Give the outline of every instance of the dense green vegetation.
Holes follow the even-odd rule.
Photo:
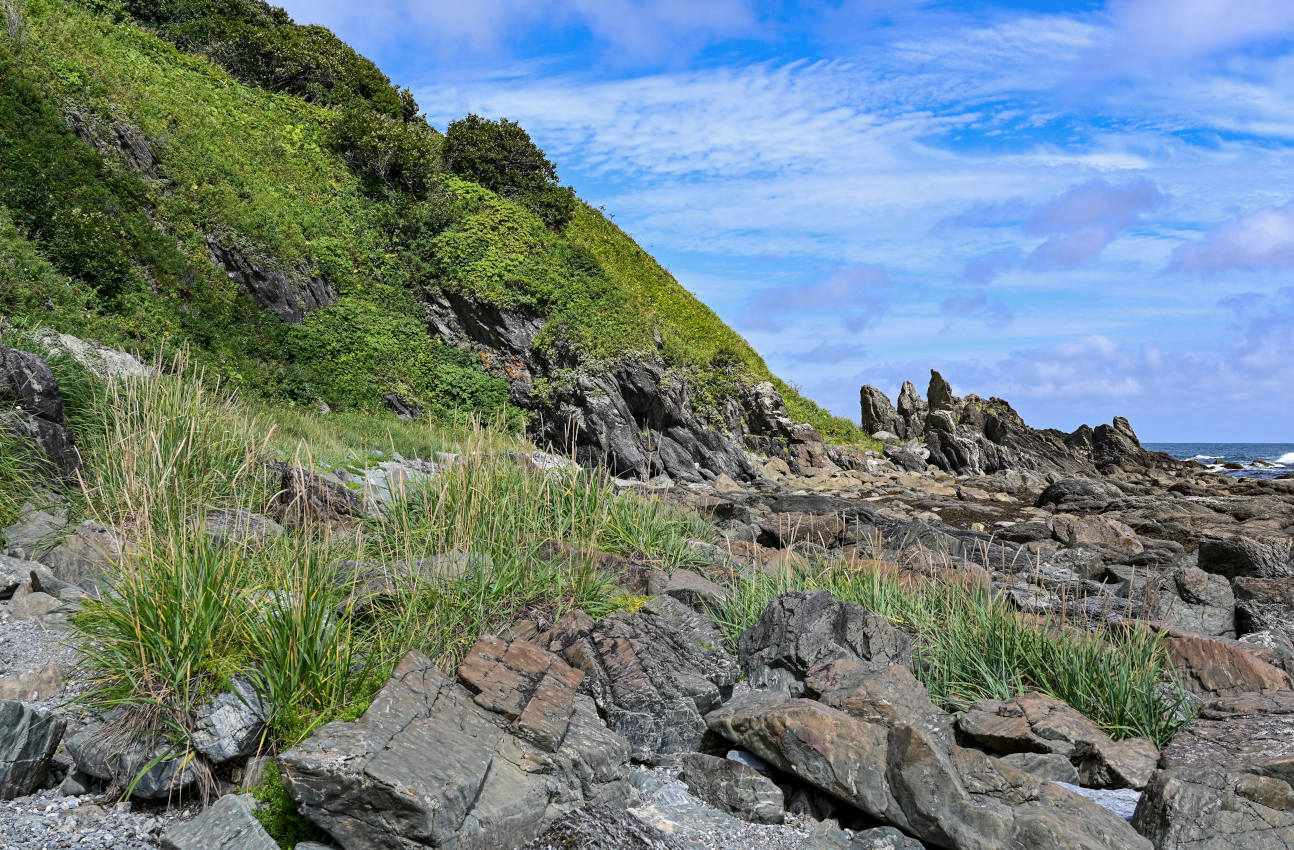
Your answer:
[[[1192,718],[1193,706],[1163,648],[1161,636],[1149,630],[1132,630],[1122,634],[1076,631],[1058,619],[1050,624],[1022,617],[1003,596],[991,594],[986,588],[907,580],[877,561],[847,564],[829,562],[762,573],[740,579],[725,608],[715,616],[733,650],[740,635],[757,621],[765,606],[780,594],[801,590],[826,590],[839,599],[859,604],[913,635],[918,661],[914,669],[935,703],[949,710],[963,710],[982,697],[1003,700],[1033,690],[1057,697],[1101,725],[1115,738],[1148,737],[1162,748],[1178,728]]]
[[[709,413],[754,380],[775,380],[758,355],[613,224],[558,184],[556,168],[519,125],[469,116],[440,134],[416,114],[416,104],[370,64],[323,29],[299,26],[259,0],[18,0],[27,30],[21,43],[0,35],[0,262],[23,264],[30,272],[0,284],[0,309],[70,332],[157,352],[188,346],[196,358],[246,391],[303,404],[323,399],[335,408],[378,409],[382,394],[395,392],[435,412],[501,413],[506,387],[477,360],[448,351],[426,335],[418,298],[437,288],[465,291],[496,305],[533,307],[553,317],[539,344],[564,369],[655,351],[693,385],[697,408]],[[235,284],[210,262],[207,238],[233,244],[271,267],[325,277],[341,299],[297,327],[284,325],[238,293]],[[792,413],[839,440],[859,440],[859,431],[781,385]],[[157,156],[157,179],[140,174],[117,152],[119,128],[148,141]],[[74,111],[89,144],[68,129]]]

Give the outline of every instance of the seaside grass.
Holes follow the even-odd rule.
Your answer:
[[[916,656],[915,672],[936,704],[956,712],[983,698],[1004,700],[1034,689],[1062,700],[1100,725],[1115,738],[1147,737],[1162,747],[1190,716],[1189,700],[1165,654],[1159,634],[1135,629],[1123,635],[1076,631],[1058,622],[1042,623],[1021,617],[1003,598],[979,587],[965,587],[932,581],[906,581],[880,563],[867,561],[853,564],[835,562],[796,566],[739,580],[726,605],[714,615],[731,651],[735,652],[740,635],[757,621],[765,606],[779,594],[804,590],[825,590],[839,599],[857,604],[887,619],[913,636]]]

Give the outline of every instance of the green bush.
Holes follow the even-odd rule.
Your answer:
[[[123,0],[121,8],[138,21],[154,27],[184,50],[205,54],[244,83],[295,96],[317,103],[343,106],[360,103],[377,112],[407,122],[419,112],[410,92],[395,88],[380,70],[325,28],[295,24],[284,10],[258,0]]]
[[[494,121],[470,114],[464,118],[450,123],[445,135],[444,156],[446,167],[454,174],[483,186],[504,197],[516,200],[536,214],[552,230],[561,230],[571,218],[576,204],[574,192],[558,184],[556,168],[520,125],[505,118]]]
[[[440,150],[442,137],[423,122],[406,123],[375,112],[363,106],[352,106],[339,113],[329,129],[328,142],[332,149],[342,154],[353,171],[364,179],[417,196],[426,195],[430,181],[440,169]]]

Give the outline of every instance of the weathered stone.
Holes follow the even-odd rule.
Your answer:
[[[679,568],[672,573],[663,592],[674,598],[701,614],[719,610],[728,598],[728,590],[691,570]]]
[[[721,704],[738,678],[738,667],[720,647],[723,639],[709,622],[670,596],[655,597],[638,614],[618,614],[596,623],[558,623],[549,648],[560,653],[567,662],[585,673],[585,685],[592,694],[612,730],[629,741],[634,759],[652,763],[670,762],[677,753],[696,751],[706,730],[703,714]]]
[[[79,584],[87,579],[100,578],[109,573],[133,548],[121,534],[92,520],[86,520],[77,526],[72,533],[64,537],[52,548],[37,557],[40,561],[50,568],[55,577],[70,584]]]
[[[760,542],[776,547],[786,548],[798,543],[808,543],[829,547],[835,546],[845,541],[849,533],[848,524],[842,516],[813,514],[800,512],[779,512],[760,518],[759,523],[762,533]]]
[[[1235,599],[1231,585],[1225,577],[1208,573],[1195,567],[1189,566],[1174,570],[1161,585],[1146,591],[1147,601],[1153,603],[1156,617],[1182,630],[1211,637],[1235,638],[1236,632],[1236,610]]]
[[[927,392],[927,399],[928,409],[930,413],[953,410],[954,400],[950,384],[938,371],[932,369]]]
[[[575,695],[584,675],[552,653],[532,644],[518,641],[509,644],[495,638],[480,639],[469,651],[457,670],[461,681],[475,693],[475,704],[513,721],[509,730],[547,752],[556,752],[564,739],[574,708]]]
[[[1090,478],[1064,478],[1048,486],[1038,497],[1035,504],[1039,507],[1049,507],[1057,511],[1088,512],[1101,510],[1112,501],[1122,496],[1122,491],[1116,486],[1108,482]]]
[[[1231,578],[1242,577],[1273,578],[1294,577],[1294,550],[1288,538],[1282,540],[1240,536],[1206,538],[1201,542],[1198,552],[1198,566],[1203,570]]]
[[[0,700],[0,799],[8,800],[29,794],[41,786],[45,779],[53,756],[63,736],[66,721],[61,716],[35,710],[13,700]]]
[[[63,668],[56,662],[51,662],[41,667],[30,669],[16,674],[0,678],[0,700],[13,700],[25,702],[40,702],[50,698],[62,690],[64,682]]]
[[[71,482],[80,466],[81,460],[65,418],[61,393],[52,370],[46,361],[31,353],[0,346],[0,428],[30,443],[33,449],[33,459],[42,463],[52,478]]]
[[[783,792],[772,780],[742,762],[691,752],[682,758],[682,779],[695,796],[707,803],[747,821],[766,824],[782,823],[785,811]]]
[[[1078,771],[1067,756],[1057,753],[1018,752],[1002,756],[1000,760],[1041,779],[1054,782],[1062,782],[1078,785],[1080,781]]]
[[[765,693],[732,702],[707,717],[712,729],[780,768],[933,846],[971,850],[1008,847],[1120,848],[1124,850],[1149,847],[1126,823],[1091,802],[975,751],[958,747],[942,736],[913,726],[870,723],[810,700]]]
[[[1247,692],[1258,692],[1272,690],[1289,690],[1294,687],[1294,683],[1289,674],[1264,660],[1255,648],[1238,641],[1205,638],[1197,636],[1173,632],[1164,637],[1164,646],[1171,661],[1178,669],[1187,688],[1194,693],[1204,696],[1224,696]]]
[[[408,653],[359,721],[328,723],[280,758],[287,789],[303,813],[346,848],[411,848],[420,846],[473,850],[515,846],[536,837],[559,815],[589,803],[624,801],[628,790],[622,780],[629,752],[626,742],[603,726],[590,699],[577,696],[562,745],[551,754],[508,732],[516,720],[478,706],[470,692],[451,681],[419,652]]]
[[[559,541],[549,540],[540,545],[537,555],[540,559],[573,563],[586,562],[613,576],[620,586],[633,593],[648,596],[663,594],[669,578],[665,573],[648,564],[596,550],[573,546]]]
[[[1269,578],[1237,577],[1231,582],[1235,597],[1237,629],[1242,633],[1272,630],[1281,632],[1288,636],[1294,635],[1294,577]]]
[[[1103,515],[1081,517],[1061,516],[1052,517],[1047,523],[1054,537],[1067,546],[1094,546],[1107,547],[1127,555],[1139,554],[1144,551],[1144,547],[1132,529],[1124,523]]]
[[[1026,752],[1055,753],[1070,757],[1079,743],[1109,742],[1109,736],[1090,720],[1062,701],[1036,692],[1030,692],[1005,702],[982,700],[956,719],[957,729],[965,739],[981,747],[1003,754]]]
[[[656,827],[646,824],[622,808],[605,804],[579,808],[557,819],[542,835],[517,850],[683,850],[682,846]]]
[[[198,777],[192,753],[182,752],[177,754],[169,743],[124,734],[112,725],[88,727],[70,736],[65,743],[65,748],[80,772],[107,783],[122,791],[131,787],[131,798],[141,800],[159,800],[181,796]]]
[[[1114,789],[1121,788],[1143,789],[1155,771],[1159,756],[1159,749],[1145,737],[1118,741],[1108,740],[1083,741],[1076,744],[1072,757],[1078,766],[1081,786]]]
[[[886,620],[856,605],[838,600],[825,591],[801,591],[780,596],[767,605],[756,623],[741,636],[739,650],[742,668],[751,682],[758,686],[775,683],[800,694],[804,679],[816,668],[843,659],[859,662],[851,671],[861,674],[886,671],[892,665],[908,666],[911,662],[911,640]],[[836,680],[834,688],[845,688],[849,683]]]
[[[260,747],[269,711],[252,682],[243,676],[233,676],[230,690],[221,693],[195,710],[196,724],[189,737],[193,747],[215,765],[254,755]]]
[[[243,294],[253,299],[285,323],[301,324],[308,313],[335,303],[338,296],[326,280],[304,268],[296,268],[286,271],[232,244],[228,244],[213,235],[208,235],[206,242],[213,262],[224,269],[229,278],[236,282]]]
[[[1151,839],[1158,850],[1289,850],[1294,847],[1294,770],[1294,692],[1263,695],[1244,694],[1212,700],[1202,707],[1199,718],[1178,732],[1161,756],[1159,768],[1146,788],[1133,820],[1137,830]]]
[[[283,534],[283,527],[270,518],[242,509],[225,510],[225,509],[207,511],[204,526],[208,536],[219,543],[238,546],[260,545]]]
[[[166,830],[161,843],[164,850],[275,850],[278,846],[254,815],[252,809],[252,797],[241,795],[225,795],[192,819],[175,823]]]
[[[880,431],[888,431],[897,436],[904,428],[903,422],[886,395],[875,387],[865,384],[860,390],[861,426],[866,433],[871,434]]]
[[[273,507],[279,520],[289,525],[332,524],[343,524],[355,521],[367,515],[364,499],[341,482],[318,475],[306,469],[288,464],[279,464],[280,483]]]

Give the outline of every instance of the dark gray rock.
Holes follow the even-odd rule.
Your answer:
[[[213,262],[224,269],[230,279],[236,282],[241,292],[254,300],[285,323],[300,324],[310,312],[336,303],[338,296],[327,281],[303,268],[297,268],[286,271],[232,244],[226,244],[214,235],[208,235],[206,243]]]
[[[1242,633],[1265,631],[1279,632],[1287,637],[1294,635],[1294,577],[1270,578],[1238,577],[1232,580],[1235,601],[1237,630]]]
[[[114,153],[126,163],[151,179],[158,179],[158,158],[152,143],[137,130],[122,122],[108,123],[81,111],[71,110],[64,117],[65,123],[78,138],[103,153]]]
[[[28,443],[32,450],[32,459],[45,467],[50,478],[70,483],[80,466],[81,459],[64,415],[61,393],[51,367],[41,357],[0,345],[0,428]]]
[[[1078,786],[1080,775],[1067,756],[1057,753],[1018,752],[1002,756],[1002,761],[1046,781],[1069,783]]]
[[[953,411],[955,403],[950,384],[938,371],[932,369],[927,392],[928,411],[932,413],[939,411]]]
[[[854,662],[850,672],[862,674],[881,672],[894,665],[911,666],[911,640],[886,620],[854,604],[840,601],[824,591],[801,591],[780,596],[766,606],[759,619],[740,639],[739,656],[745,676],[756,686],[777,685],[798,694],[803,692],[802,682],[817,670],[843,660]],[[848,682],[833,682],[832,689],[846,687]]]
[[[30,581],[33,568],[43,568],[43,565],[23,559],[0,555],[0,600],[10,600],[19,587]]]
[[[1198,719],[1180,731],[1161,755],[1159,769],[1145,789],[1132,822],[1139,832],[1151,839],[1158,850],[1291,850],[1294,846],[1294,777],[1289,766],[1294,763],[1294,692],[1286,691],[1267,694],[1246,694],[1212,700],[1202,707]]]
[[[424,412],[422,406],[395,393],[390,393],[382,396],[382,400],[385,407],[399,418],[406,420],[416,420],[421,418]]]
[[[917,393],[913,384],[909,381],[905,381],[902,385],[896,404],[897,413],[902,423],[901,428],[896,433],[904,439],[915,439],[923,434],[925,426],[925,419],[927,411],[927,404]]]
[[[885,394],[875,387],[866,384],[860,390],[861,427],[868,434],[887,431],[899,436],[904,427],[903,422]]]
[[[242,675],[233,677],[230,690],[221,693],[194,711],[196,722],[190,737],[192,747],[216,765],[255,754],[261,745],[269,712],[252,682]]]
[[[450,680],[423,654],[410,651],[358,721],[328,723],[280,757],[286,787],[303,814],[347,848],[410,848],[420,846],[474,850],[516,846],[537,837],[558,816],[587,804],[625,802],[629,792],[623,780],[629,752],[626,742],[603,726],[590,699],[579,695],[573,702],[557,750],[549,753],[511,731],[520,718],[492,711],[480,703],[493,704],[494,690],[489,687],[476,696]],[[546,717],[546,726],[563,722],[561,717]]]
[[[1060,480],[1048,486],[1038,497],[1035,503],[1037,507],[1049,508],[1056,511],[1084,513],[1101,511],[1106,505],[1122,496],[1122,491],[1111,483],[1091,478],[1068,477]]]
[[[246,546],[259,545],[282,535],[284,529],[277,522],[265,516],[243,509],[212,509],[205,514],[205,528],[207,535],[218,543],[237,546]]]
[[[103,782],[123,792],[130,787],[130,798],[141,800],[161,800],[182,796],[199,776],[191,753],[179,752],[169,743],[123,732],[113,724],[87,727],[70,736],[65,743],[65,749],[74,761],[78,771]]]
[[[0,700],[0,799],[9,800],[32,793],[44,783],[54,754],[63,736],[66,722],[64,717],[30,708],[17,701]]]
[[[1232,586],[1225,577],[1208,573],[1196,567],[1188,566],[1174,570],[1147,595],[1154,617],[1186,631],[1212,637],[1234,638],[1236,634],[1236,606]]]
[[[592,694],[610,729],[628,740],[635,760],[651,763],[672,762],[678,754],[697,750],[706,731],[703,715],[726,699],[740,674],[736,664],[721,648],[722,640],[713,625],[671,596],[654,597],[638,614],[618,614],[596,623],[569,618],[557,624],[549,647],[585,674],[584,687]]]
[[[1226,537],[1207,537],[1201,541],[1198,553],[1198,567],[1204,571],[1232,578],[1243,577],[1268,578],[1294,577],[1294,545],[1288,537],[1267,539],[1249,536],[1237,535]]]
[[[245,795],[226,795],[192,819],[175,823],[162,835],[162,850],[276,850],[278,846],[254,815],[252,809],[253,799]]]
[[[680,568],[670,574],[669,580],[663,592],[681,602],[698,613],[705,614],[711,611],[718,611],[728,598],[728,590],[691,570]]]
[[[568,813],[556,820],[543,835],[518,850],[683,850],[682,846],[656,827],[644,823],[622,808],[605,804],[580,808]]]
[[[765,824],[782,823],[785,812],[785,803],[783,793],[776,783],[751,767],[738,761],[697,753],[688,753],[682,759],[682,778],[691,793],[703,801],[746,821]]]

